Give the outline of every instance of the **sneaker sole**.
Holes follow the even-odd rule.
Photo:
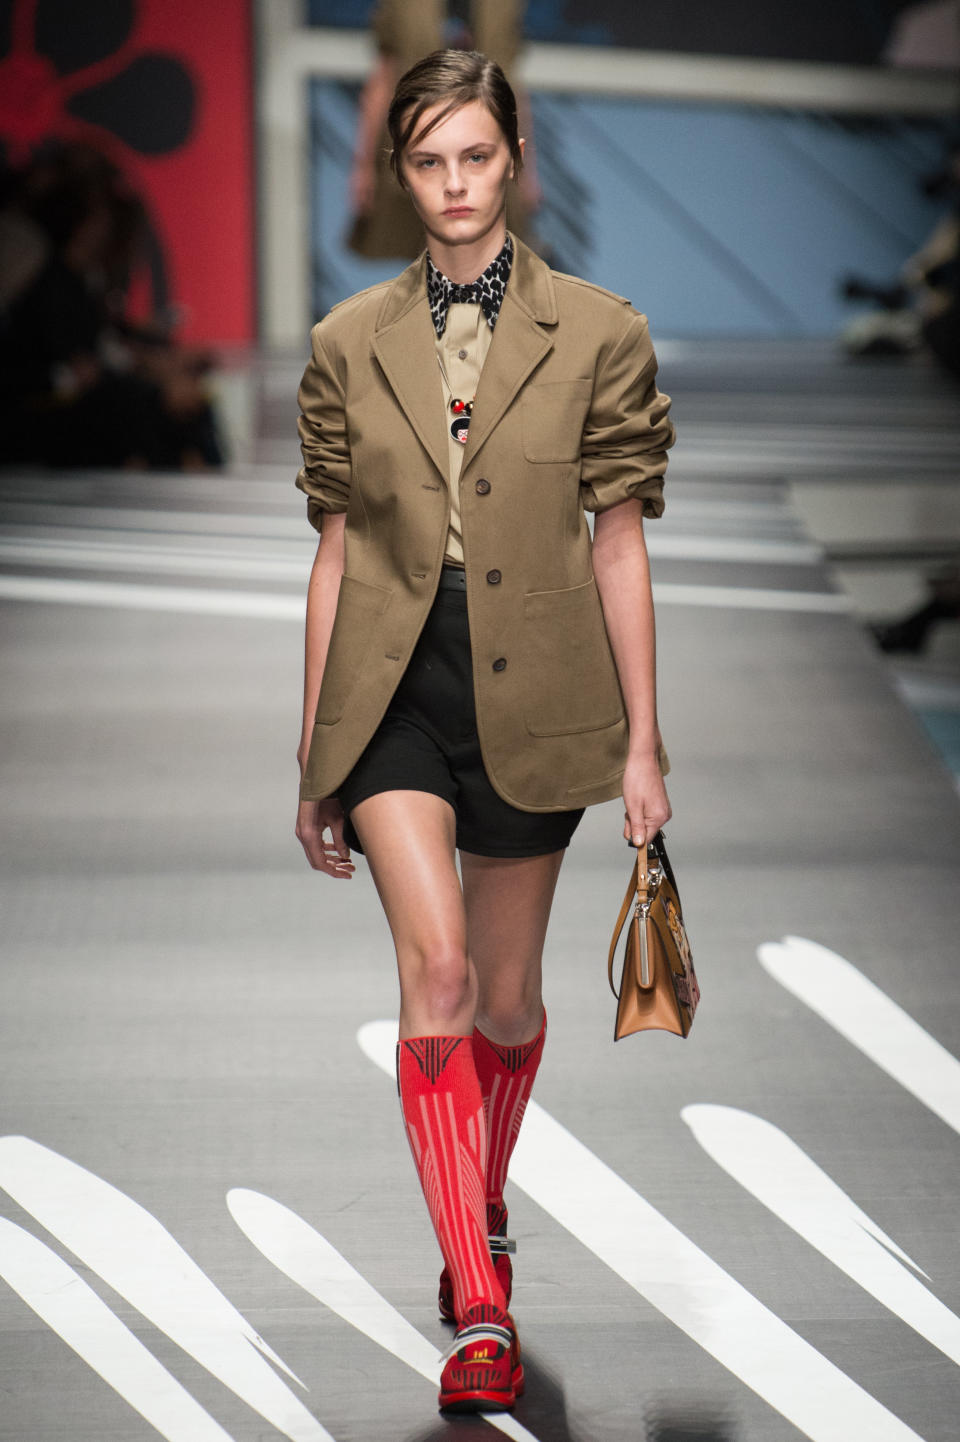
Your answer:
[[[440,1394],[439,1407],[440,1412],[461,1413],[473,1413],[507,1411],[513,1408],[516,1399],[513,1393],[500,1393],[470,1392],[458,1393]]]

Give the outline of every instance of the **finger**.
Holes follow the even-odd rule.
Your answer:
[[[329,825],[333,843],[333,848],[339,856],[346,860],[350,859],[350,850],[345,840],[344,833],[345,818],[342,816]]]
[[[334,844],[326,841],[323,844],[322,852],[325,863],[331,867],[338,868],[355,869],[348,850],[345,855],[340,853]]]
[[[354,864],[336,857],[327,859],[324,869],[327,874],[337,879],[349,879],[357,869]]]
[[[353,863],[344,861],[339,858],[324,856],[314,864],[314,869],[321,871],[325,874],[337,878],[345,878],[351,876],[356,869]]]
[[[335,857],[335,853],[331,853],[320,832],[313,830],[307,830],[301,838],[302,845],[308,862],[312,869],[325,872],[331,873]]]

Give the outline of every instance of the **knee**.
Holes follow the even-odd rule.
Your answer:
[[[543,1024],[544,1012],[539,985],[533,984],[505,991],[500,989],[492,993],[481,993],[477,1011],[477,1025],[484,1035],[504,1046],[522,1045],[532,1040],[539,1032]]]
[[[444,1018],[461,1023],[464,1011],[473,1009],[476,999],[476,985],[472,967],[463,948],[452,944],[439,942],[422,948],[401,967],[401,988],[405,1005],[412,1003],[420,1010],[425,1010],[440,1023]]]

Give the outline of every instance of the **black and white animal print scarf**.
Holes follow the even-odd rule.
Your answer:
[[[427,257],[427,290],[433,324],[438,338],[444,333],[449,305],[459,303],[479,304],[491,329],[495,327],[511,270],[514,252],[512,240],[508,233],[504,246],[496,257],[473,283],[458,286],[437,269],[428,252]]]

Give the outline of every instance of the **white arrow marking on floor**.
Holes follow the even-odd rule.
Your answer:
[[[877,1442],[919,1442],[917,1434],[777,1317],[536,1103],[530,1103],[511,1164],[510,1179],[630,1286],[814,1442],[850,1442],[851,1436]],[[372,1022],[359,1029],[360,1048],[389,1076],[394,1076],[397,1023]]]
[[[774,1125],[739,1109],[704,1104],[685,1107],[680,1114],[706,1152],[729,1174],[764,1205],[865,1290],[956,1363],[960,1364],[960,1319],[939,1300],[897,1258],[922,1276],[928,1275],[790,1138]]]
[[[210,1416],[96,1294],[77,1272],[41,1241],[7,1219],[0,1219],[0,1275],[31,1309],[168,1442],[232,1442],[230,1435]]]
[[[299,1379],[260,1337],[155,1217],[125,1194],[87,1170],[26,1137],[0,1137],[0,1187],[152,1323],[292,1442],[335,1442],[273,1370],[266,1358],[302,1386]]]
[[[227,1195],[227,1205],[238,1226],[258,1250],[281,1272],[356,1329],[426,1378],[436,1390],[439,1381],[441,1352],[395,1309],[354,1267],[345,1260],[329,1241],[289,1208],[269,1197],[249,1189],[232,1189]],[[536,1438],[511,1416],[485,1413],[486,1421],[517,1442],[537,1442]]]
[[[960,1134],[960,1062],[848,960],[823,946],[802,938],[787,936],[782,943],[765,943],[758,948],[758,958],[768,973],[951,1127]]]

